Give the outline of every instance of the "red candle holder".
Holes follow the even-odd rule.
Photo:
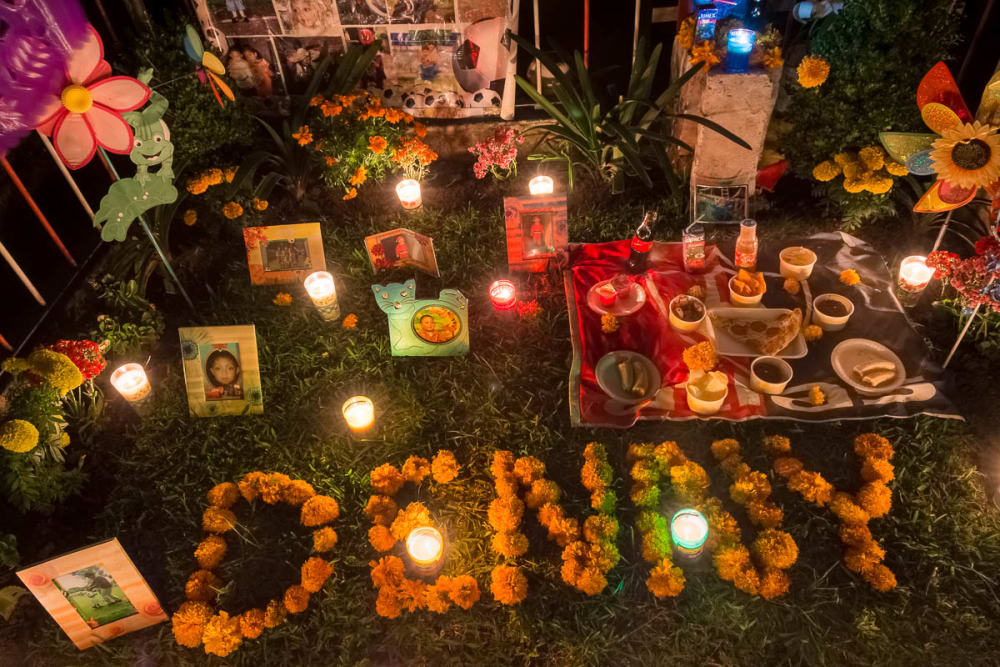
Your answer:
[[[514,308],[517,302],[515,285],[511,280],[501,279],[492,283],[489,289],[489,296],[492,304],[496,310],[505,311]]]

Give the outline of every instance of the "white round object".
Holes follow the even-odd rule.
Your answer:
[[[818,325],[825,331],[838,331],[843,329],[847,324],[854,311],[854,306],[850,299],[833,293],[827,293],[816,296],[812,305],[813,315],[812,317],[813,323]],[[847,315],[841,316],[833,316],[823,313],[817,306],[826,301],[836,301],[844,305],[847,310]]]
[[[798,246],[784,248],[779,254],[779,262],[780,272],[783,277],[802,281],[810,277],[817,259],[815,252],[807,248]],[[812,261],[807,264],[794,264],[787,261],[785,258],[796,251],[804,251],[810,253],[812,257]]]
[[[689,295],[682,294],[674,297],[670,302],[668,306],[668,318],[671,325],[677,330],[687,332],[692,332],[697,330],[705,320],[707,313],[707,309],[705,305],[701,300]],[[702,313],[701,317],[694,321],[683,320],[674,313],[674,306],[682,297],[695,302],[701,307]]]
[[[600,297],[596,291],[600,286],[611,283],[610,279],[596,283],[587,293],[587,303],[590,308],[601,315],[610,314],[620,317],[631,315],[641,309],[646,302],[646,291],[640,284],[633,282],[628,297],[624,299],[620,298],[616,299],[613,306],[604,306],[601,302]]]
[[[834,348],[831,354],[831,366],[840,379],[860,393],[873,396],[890,393],[902,386],[906,378],[906,370],[902,362],[894,352],[880,343],[869,339],[853,338],[842,341]],[[894,364],[896,375],[895,379],[888,383],[877,387],[872,387],[862,383],[852,372],[855,367],[879,361],[888,361]]]
[[[628,403],[637,403],[652,399],[660,388],[662,380],[660,373],[655,364],[647,357],[636,352],[621,350],[608,353],[598,361],[594,368],[595,376],[600,387],[607,395],[616,400]],[[623,387],[620,374],[617,367],[619,362],[630,362],[634,364],[640,364],[645,368],[648,381],[647,391],[639,397]]]
[[[750,383],[751,389],[757,392],[774,395],[780,394],[784,392],[793,375],[793,371],[791,365],[786,361],[777,357],[769,356],[764,356],[756,359],[751,363],[750,370]],[[786,379],[780,382],[771,382],[764,380],[757,375],[756,370],[756,365],[761,362],[774,364],[784,371]]]

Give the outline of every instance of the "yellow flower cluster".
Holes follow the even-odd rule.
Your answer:
[[[696,24],[695,16],[688,16],[685,20],[680,23],[677,29],[677,39],[680,47],[687,51],[690,50],[694,43],[694,39]]]
[[[295,507],[301,506],[300,521],[304,527],[316,527],[313,533],[314,550],[321,553],[331,550],[337,541],[336,531],[325,525],[339,516],[339,507],[335,499],[317,494],[312,486],[303,480],[294,480],[281,473],[265,473],[257,471],[246,474],[237,484],[229,482],[220,483],[208,491],[206,496],[209,506],[202,517],[203,528],[208,534],[193,552],[199,567],[185,583],[186,600],[172,617],[173,633],[178,644],[192,648],[202,645],[206,653],[224,657],[237,650],[244,639],[254,639],[260,636],[265,628],[277,627],[283,622],[287,613],[298,613],[307,610],[310,595],[319,591],[334,571],[333,566],[325,559],[313,555],[301,566],[300,583],[289,586],[280,600],[271,600],[264,609],[251,609],[234,617],[224,610],[216,612],[211,605],[224,582],[213,572],[221,562],[227,551],[226,540],[220,535],[235,527],[236,518],[231,509],[242,497],[249,502],[259,499],[269,504],[284,502]]]
[[[763,56],[763,63],[766,69],[777,69],[783,66],[784,62],[780,46],[775,46],[766,50]]]
[[[839,281],[846,286],[853,286],[859,284],[861,280],[860,276],[855,269],[846,269],[839,274]]]
[[[822,338],[823,334],[823,329],[818,325],[812,324],[804,327],[803,330],[803,336],[807,342],[813,342]]]
[[[684,362],[691,371],[695,370],[710,371],[716,367],[718,360],[714,346],[711,341],[705,340],[685,349],[682,356]]]
[[[675,442],[668,441],[655,446],[651,444],[630,444],[625,458],[631,466],[630,474],[632,479],[631,494],[633,502],[640,510],[636,524],[640,534],[642,558],[655,566],[646,582],[647,587],[657,598],[674,597],[682,592],[685,582],[683,571],[673,565],[672,558],[672,549],[667,520],[656,511],[659,501],[658,481],[670,474],[671,469],[678,468],[678,475],[690,475],[680,470],[688,461]]]
[[[61,396],[80,386],[84,380],[83,374],[73,361],[66,355],[47,348],[38,347],[29,354],[27,358],[12,357],[5,360],[0,366],[5,371],[13,375],[27,372],[46,382],[57,390]]]
[[[293,299],[290,293],[278,292],[272,301],[276,306],[286,307],[291,305]]]
[[[223,206],[223,215],[228,219],[233,220],[243,215],[244,211],[242,205],[234,201],[230,201]]]
[[[804,88],[811,88],[821,86],[827,79],[830,72],[830,64],[824,59],[817,56],[805,56],[797,68],[797,76],[799,84]]]
[[[714,43],[706,40],[692,46],[690,50],[690,63],[693,65],[702,62],[709,68],[721,61],[716,53]]]
[[[805,471],[802,463],[791,456],[790,442],[782,436],[765,437],[764,448],[772,457],[775,471],[787,480],[789,489],[798,492],[807,500],[821,506],[828,505],[840,523],[839,537],[846,548],[844,558],[847,568],[859,574],[875,589],[884,592],[896,587],[895,575],[883,563],[885,552],[874,539],[868,526],[870,519],[885,516],[891,508],[891,491],[886,484],[895,477],[891,461],[894,451],[888,440],[876,434],[864,433],[854,439],[854,451],[862,462],[861,475],[865,483],[855,495],[836,490],[817,473]]]
[[[186,187],[189,193],[196,195],[200,195],[207,191],[209,187],[219,185],[224,182],[231,183],[236,173],[236,167],[229,167],[224,170],[217,168],[211,168],[188,180]]]
[[[615,333],[620,327],[620,319],[612,313],[604,313],[601,318],[601,328],[604,333]]]
[[[25,420],[17,419],[12,419],[0,425],[0,447],[15,453],[24,453],[30,451],[38,444],[39,432],[33,424]]]
[[[889,157],[880,146],[870,145],[855,153],[850,151],[835,154],[833,160],[823,161],[814,167],[812,174],[815,179],[822,182],[829,182],[841,175],[844,176],[843,187],[845,191],[854,194],[865,191],[875,194],[886,194],[894,185],[893,176],[902,176],[908,173],[907,168]]]

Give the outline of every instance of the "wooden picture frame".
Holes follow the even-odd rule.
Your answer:
[[[365,237],[365,246],[373,272],[377,274],[381,270],[402,267],[414,267],[436,277],[441,277],[433,245],[433,238],[417,233],[405,228],[398,228]]]
[[[326,263],[322,239],[320,222],[245,228],[243,232],[251,283],[255,285],[269,285],[302,282],[306,276],[313,272],[326,270]]]
[[[178,329],[190,416],[207,417],[230,415],[263,414],[263,404],[256,337],[254,324],[229,326],[183,327]]]
[[[568,246],[568,220],[566,195],[539,196],[505,197],[504,202],[506,233],[509,269],[513,270],[535,272],[547,271],[550,261],[564,255]]]

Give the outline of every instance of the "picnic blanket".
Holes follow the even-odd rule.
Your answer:
[[[721,412],[709,417],[737,421],[760,418],[818,421],[871,418],[880,416],[907,417],[922,414],[961,419],[946,393],[942,367],[931,359],[922,337],[913,329],[894,293],[895,283],[879,253],[861,240],[839,231],[789,241],[777,247],[772,243],[763,243],[757,266],[765,275],[767,286],[762,305],[774,308],[801,308],[809,323],[813,295],[832,292],[849,297],[856,308],[845,330],[825,333],[819,341],[809,343],[809,354],[802,359],[787,359],[793,369],[793,378],[783,395],[768,396],[749,389],[749,367],[753,357],[720,358],[719,369],[728,375],[729,392]],[[637,313],[620,318],[620,328],[615,333],[602,332],[601,315],[587,306],[587,293],[593,285],[625,271],[630,241],[625,240],[598,244],[576,244],[571,246],[564,276],[574,356],[569,381],[571,421],[576,426],[630,427],[638,420],[673,420],[706,419],[687,408],[685,384],[688,371],[682,360],[683,349],[705,339],[701,332],[687,333],[677,331],[668,322],[667,305],[673,297],[696,284],[704,288],[706,307],[730,306],[728,280],[734,273],[731,260],[714,246],[706,246],[706,272],[698,275],[684,271],[681,243],[653,243],[646,272],[637,279],[647,292],[647,301]],[[895,352],[906,367],[906,379],[899,389],[882,396],[863,396],[837,377],[829,359],[838,342],[852,337],[876,340]],[[602,356],[617,349],[638,352],[652,360],[662,375],[661,389],[649,404],[640,407],[610,398],[599,386],[593,369]],[[812,274],[797,296],[785,292],[778,268],[778,251],[794,244],[812,249],[819,256]],[[844,269],[856,269],[862,283],[848,288],[838,280]],[[826,404],[816,406],[809,401],[809,391],[817,384],[826,396]]]

